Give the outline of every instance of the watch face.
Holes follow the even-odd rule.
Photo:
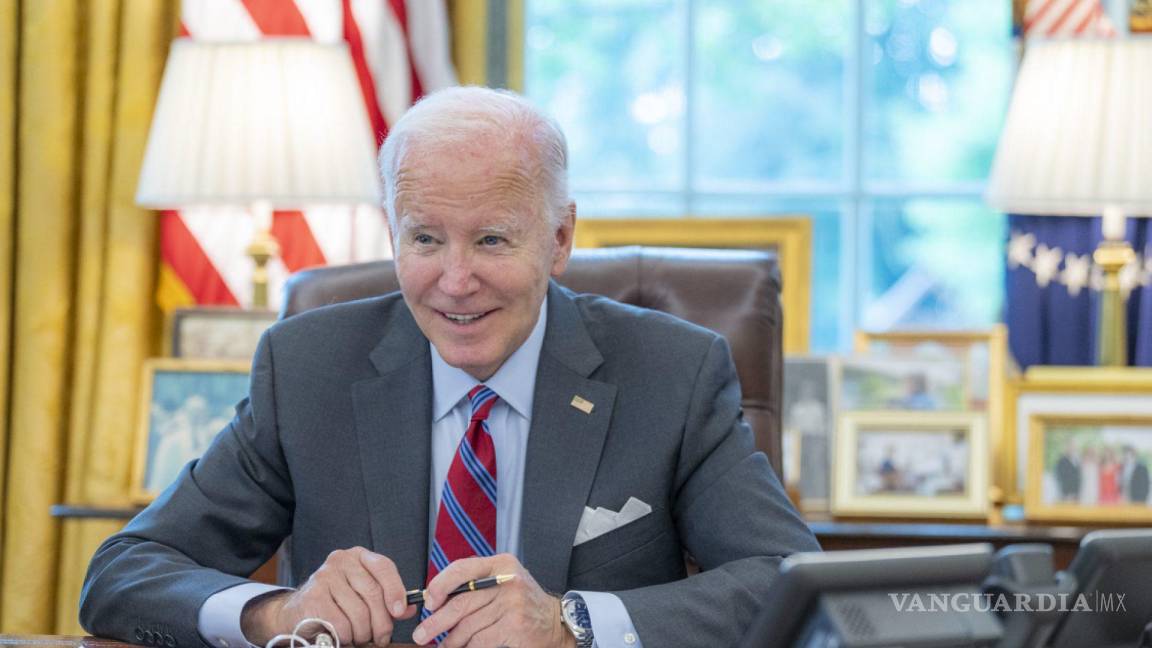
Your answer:
[[[586,640],[591,644],[592,633],[590,619],[586,605],[581,597],[565,597],[562,601],[562,613],[565,624],[576,638],[579,645]]]

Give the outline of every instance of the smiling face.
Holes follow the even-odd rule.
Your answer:
[[[507,138],[484,134],[460,149],[423,151],[408,149],[396,175],[394,246],[396,271],[404,298],[421,330],[448,364],[464,370],[480,381],[488,379],[527,338],[536,323],[550,278],[564,271],[571,249],[574,220],[574,204],[558,228],[547,220],[539,191],[532,180],[532,159],[509,145]]]

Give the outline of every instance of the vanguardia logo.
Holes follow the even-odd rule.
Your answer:
[[[1088,612],[1121,613],[1126,612],[1125,601],[1126,594],[1109,592],[1082,593],[1077,595],[1066,593],[1055,594],[1047,593],[1025,593],[960,593],[887,593],[898,612],[966,612],[970,611],[987,612]]]

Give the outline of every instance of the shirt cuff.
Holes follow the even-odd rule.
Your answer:
[[[217,648],[242,648],[254,646],[244,637],[241,627],[241,618],[244,607],[250,601],[257,597],[270,592],[289,589],[261,583],[244,583],[220,591],[208,598],[199,610],[197,630],[204,641]]]
[[[642,644],[623,602],[614,594],[603,592],[572,591],[571,593],[582,597],[588,610],[593,632],[595,648],[642,648]]]

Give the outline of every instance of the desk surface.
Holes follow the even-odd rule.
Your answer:
[[[125,648],[132,645],[112,640],[86,636],[36,635],[0,635],[0,648]],[[418,648],[413,644],[391,644],[391,648]]]

